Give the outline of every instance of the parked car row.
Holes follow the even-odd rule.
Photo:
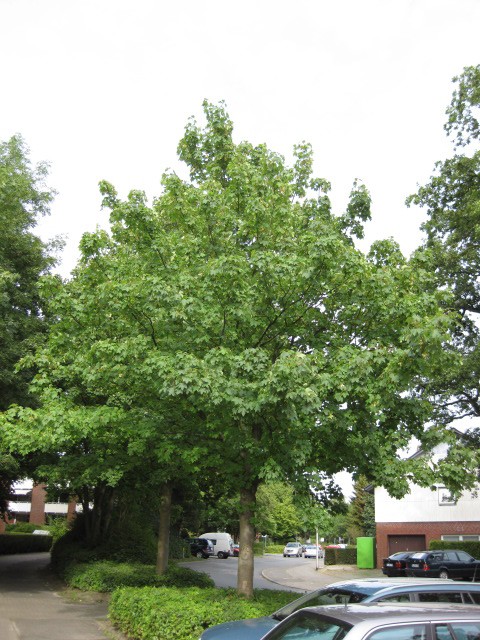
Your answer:
[[[438,577],[443,579],[447,578],[469,580],[480,580],[480,560],[475,559],[469,554],[461,550],[430,550],[432,551],[408,552],[398,552],[383,560],[382,572],[388,576]]]
[[[314,640],[332,640],[336,635],[316,635],[317,628],[315,620],[324,620],[308,614],[305,618],[295,618],[300,626],[282,626],[282,622],[290,619],[291,615],[303,611],[311,612],[311,607],[318,608],[319,612],[329,609],[335,609],[335,605],[341,605],[342,610],[349,611],[357,604],[367,605],[381,603],[389,606],[389,611],[394,607],[405,605],[428,607],[435,606],[450,607],[456,605],[471,606],[480,604],[480,584],[437,579],[417,578],[388,579],[384,578],[369,578],[334,583],[328,586],[303,595],[289,604],[268,616],[253,619],[232,621],[211,627],[202,634],[201,640],[257,640],[275,638],[310,638]],[[478,640],[479,634],[473,638],[432,635],[399,635],[395,634],[382,637],[382,640],[464,640]],[[306,633],[307,625],[311,622],[313,626],[311,636]],[[282,629],[280,635],[270,634],[270,630]],[[474,611],[480,622],[480,606]],[[287,628],[292,635],[283,635]],[[344,639],[341,633],[337,640]]]
[[[283,550],[283,557],[317,557],[317,546],[314,544],[309,544],[305,545],[298,542],[290,542],[286,544]],[[318,547],[318,557],[322,558],[324,555],[323,549],[320,544]]]

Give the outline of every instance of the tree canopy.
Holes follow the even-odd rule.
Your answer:
[[[70,281],[62,285],[50,277],[43,286],[56,320],[47,342],[27,364],[39,368],[32,388],[43,404],[37,409],[12,408],[4,418],[17,428],[9,431],[12,445],[26,452],[36,448],[63,453],[57,463],[79,492],[82,484],[112,488],[136,475],[136,469],[149,469],[149,480],[162,487],[163,520],[167,520],[173,487],[187,477],[206,477],[213,472],[239,491],[240,549],[238,591],[252,595],[255,499],[259,484],[281,480],[322,491],[331,475],[344,469],[367,476],[399,497],[407,490],[409,477],[429,485],[434,477],[427,458],[406,461],[398,452],[415,436],[428,449],[446,435],[439,429],[424,429],[432,408],[419,391],[420,384],[451,364],[453,354],[444,348],[452,320],[446,308],[447,292],[437,290],[428,271],[406,261],[393,241],[377,242],[367,257],[354,247],[371,212],[367,188],[355,181],[346,212],[335,215],[331,210],[328,181],[313,176],[313,155],[309,144],[296,145],[293,167],[266,146],[233,141],[233,125],[223,105],[204,104],[205,127],[190,119],[177,151],[190,170],[189,180],[168,171],[162,178],[162,192],[151,206],[143,192],[133,191],[122,201],[111,184],[101,183],[104,206],[110,209],[111,231],[84,234],[81,244],[82,258]],[[159,554],[166,556],[168,527],[160,532]],[[447,469],[449,485],[464,480]]]

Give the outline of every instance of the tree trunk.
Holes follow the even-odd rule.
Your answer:
[[[241,489],[240,496],[241,511],[239,520],[240,524],[240,534],[239,545],[240,549],[238,565],[237,582],[237,592],[249,598],[253,597],[253,583],[254,561],[253,546],[255,539],[255,531],[252,522],[253,512],[256,496],[256,488],[250,488],[248,489]]]
[[[166,483],[161,487],[161,496],[159,512],[160,523],[159,521],[158,540],[157,555],[156,572],[160,575],[164,574],[168,566],[169,550],[170,522],[171,518],[172,486]]]

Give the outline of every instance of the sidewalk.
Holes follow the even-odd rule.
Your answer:
[[[320,567],[317,571],[313,564],[309,562],[304,565],[288,566],[263,570],[262,575],[265,579],[280,585],[306,591],[311,591],[335,582],[347,580],[383,577],[382,571],[378,569],[359,569],[354,565],[331,565],[327,567]]]

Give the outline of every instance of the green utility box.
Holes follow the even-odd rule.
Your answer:
[[[375,554],[375,538],[371,537],[359,537],[357,540],[357,567],[360,569],[371,569],[375,568],[376,564]]]

